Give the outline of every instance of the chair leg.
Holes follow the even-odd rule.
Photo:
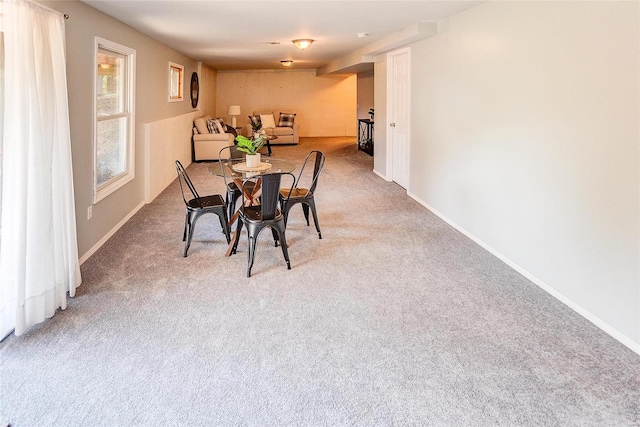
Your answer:
[[[231,254],[236,254],[238,244],[243,224],[241,219],[242,218],[238,217],[237,222],[236,233],[234,243],[232,249]]]
[[[308,200],[309,206],[311,209],[312,214],[315,226],[319,236],[319,239],[322,239],[321,231],[319,226],[319,222],[317,217],[317,213],[314,199],[312,198]]]
[[[282,227],[277,227],[277,232],[279,236],[281,248],[287,265],[287,269],[291,269],[290,263],[287,246],[285,235],[284,223]]]
[[[237,191],[229,191],[228,194],[229,202],[227,203],[228,209],[227,214],[228,212],[228,218],[231,218],[235,212],[236,208],[236,203],[241,194]]]
[[[231,217],[232,214],[231,209],[231,200],[232,198],[229,190],[227,190],[225,197],[225,204],[228,216],[229,217]]]
[[[272,227],[271,229],[274,240],[274,246],[277,247],[278,247],[279,238],[278,235],[277,231]]]
[[[218,215],[218,216],[222,230],[226,238],[227,244],[230,242],[230,235],[227,216],[226,215],[226,210],[222,210]]]
[[[185,247],[183,255],[183,257],[187,257],[187,255],[191,242],[196,219],[197,221],[197,215],[194,219],[191,214],[188,214],[188,219],[185,231],[187,235],[186,238]]]
[[[187,211],[185,215],[185,222],[184,226],[183,237],[182,241],[184,242],[186,240],[187,232],[187,228],[189,221],[189,212]]]
[[[305,203],[303,201],[302,206],[302,207],[305,219],[306,219],[307,225],[308,226],[310,225],[309,218],[309,206]]]
[[[285,202],[283,198],[281,205],[282,210],[284,219],[284,223],[285,229],[288,222],[288,218],[289,212],[294,203],[289,202]]]
[[[255,254],[257,237],[257,232],[254,236],[254,230],[248,226],[248,260],[247,277],[251,277],[251,270],[254,263]]]

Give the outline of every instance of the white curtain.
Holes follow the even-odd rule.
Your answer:
[[[15,328],[15,334],[20,335],[30,326],[53,316],[58,308],[66,309],[67,291],[72,297],[81,281],[77,249],[65,61],[65,36],[64,19],[61,14],[26,0],[4,0],[4,32],[5,50],[3,168],[0,260],[0,339]]]

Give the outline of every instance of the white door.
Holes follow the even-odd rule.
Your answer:
[[[390,53],[388,57],[390,83],[389,88],[389,124],[391,167],[392,180],[406,189],[408,188],[410,167],[409,162],[410,132],[410,98],[410,61],[408,48]]]

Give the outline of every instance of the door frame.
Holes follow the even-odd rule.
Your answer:
[[[386,161],[387,181],[394,182],[393,169],[393,138],[390,124],[391,124],[393,108],[393,58],[400,55],[407,54],[408,64],[408,73],[409,87],[411,87],[411,51],[409,47],[404,47],[388,52],[386,56],[387,69],[386,90],[387,94],[386,99],[386,119],[385,128],[386,150]],[[407,99],[407,109],[409,118],[408,140],[410,152],[411,148],[411,91],[409,89]],[[409,190],[409,182],[406,189],[408,193]],[[410,172],[409,179],[410,181]]]

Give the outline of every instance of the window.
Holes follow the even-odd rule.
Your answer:
[[[184,66],[175,63],[169,62],[169,102],[177,102],[183,100],[184,70]]]
[[[135,83],[135,50],[100,38],[96,38],[95,99],[94,148],[94,204],[123,186],[134,178],[134,105]]]

